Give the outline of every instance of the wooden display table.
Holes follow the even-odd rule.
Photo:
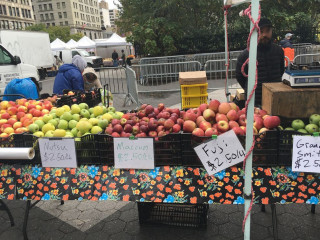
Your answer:
[[[312,114],[316,113],[320,113],[320,88],[293,88],[289,86],[282,83],[264,83],[262,89],[262,109],[267,110],[268,114],[290,118],[309,118]]]

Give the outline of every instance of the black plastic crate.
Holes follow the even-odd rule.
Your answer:
[[[181,135],[178,133],[172,133],[162,137],[158,137],[158,141],[154,141],[154,149],[155,165],[158,166],[164,166],[169,165],[173,166],[182,165],[181,158]]]
[[[105,134],[97,134],[99,135],[95,135],[97,149],[98,149],[100,157],[100,162],[105,165],[113,166],[114,164],[114,148],[113,137],[109,135]]]
[[[100,156],[99,149],[97,146],[95,138],[96,135],[90,134],[80,137],[80,141],[75,141],[76,150],[78,165],[89,164],[98,164],[96,165],[102,164],[101,161]]]
[[[35,151],[35,155],[34,159],[30,160],[0,160],[1,163],[14,164],[31,164],[29,163],[36,164],[41,164],[41,161],[39,147],[38,142],[37,144],[38,137],[34,136],[30,134],[14,134],[6,138],[0,138],[0,147],[7,148],[31,148],[36,144],[34,149]]]
[[[207,226],[207,219],[209,206],[206,204],[198,204],[194,205],[190,204],[181,204],[175,203],[171,204],[167,203],[142,202],[138,202],[138,203],[139,220],[140,224],[154,224],[158,225],[161,224],[174,226],[185,227],[202,227],[202,228]]]
[[[306,135],[310,135],[311,134],[306,134],[296,131],[291,131],[283,130],[285,131],[280,131],[279,136],[278,158],[278,165],[287,166],[291,166],[292,164],[292,159],[293,141],[293,136],[296,135],[302,136]]]

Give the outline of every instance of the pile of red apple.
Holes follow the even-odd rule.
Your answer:
[[[18,99],[16,102],[12,101],[4,101],[0,102],[0,138],[8,137],[10,135],[15,133],[17,134],[21,133],[28,132],[28,126],[38,119],[40,117],[44,115],[49,113],[52,107],[52,102],[48,100],[41,101],[22,99]]]
[[[246,109],[240,110],[238,106],[234,103],[221,103],[217,100],[213,100],[208,104],[203,104],[196,108],[185,111],[181,111],[175,107],[175,109],[167,108],[161,102],[156,109],[152,105],[143,104],[137,112],[124,114],[120,120],[114,118],[104,132],[115,137],[127,137],[134,135],[137,137],[161,137],[171,133],[178,133],[182,131],[186,133],[191,133],[197,136],[207,136],[218,135],[232,129],[238,135],[245,135],[246,131]],[[279,117],[267,115],[267,112],[255,107],[254,121],[254,125],[253,129],[255,134],[261,133],[270,129],[276,128],[280,125],[280,121]]]

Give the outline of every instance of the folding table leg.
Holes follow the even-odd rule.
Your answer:
[[[271,204],[272,216],[273,233],[273,236],[275,240],[279,239],[278,238],[278,232],[277,219],[276,206],[275,204]]]
[[[10,210],[7,205],[2,201],[4,200],[0,200],[1,208],[2,209],[6,211],[8,215],[11,225],[12,226],[14,226],[15,225],[13,217]]]
[[[311,207],[311,213],[315,214],[316,205],[314,204],[312,204]]]
[[[25,213],[23,225],[23,232],[24,240],[28,240],[27,231],[27,226],[29,214],[31,202],[31,200],[27,200],[25,211]]]

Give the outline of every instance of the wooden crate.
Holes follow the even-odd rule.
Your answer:
[[[293,88],[289,86],[282,83],[264,83],[262,89],[262,109],[266,110],[270,114],[290,118],[309,118],[312,114],[316,113],[320,114],[320,88]]]

